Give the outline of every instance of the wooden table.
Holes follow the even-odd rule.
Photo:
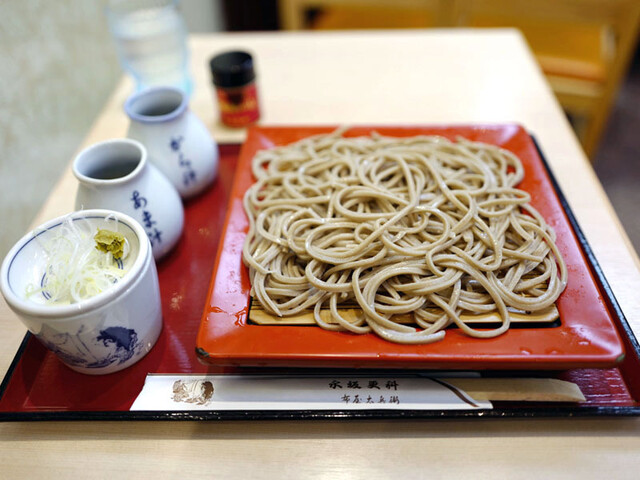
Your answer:
[[[635,478],[640,464],[640,419],[570,419],[438,421],[234,422],[53,422],[0,424],[0,462],[3,478],[41,477],[102,478],[117,476],[156,478],[208,476],[247,478],[441,478]],[[241,142],[245,132],[223,128],[218,122],[207,60],[215,53],[232,48],[251,50],[256,60],[264,124],[446,124],[519,122],[536,135],[636,335],[640,332],[640,264],[576,138],[521,36],[515,30],[435,31],[224,34],[192,37],[192,67],[196,88],[190,106],[203,119],[218,142]],[[131,90],[131,82],[122,80],[80,147],[105,139],[124,136],[128,122],[121,105]],[[0,372],[6,372],[25,331],[3,301],[0,305]],[[33,224],[71,211],[77,182],[67,169]]]

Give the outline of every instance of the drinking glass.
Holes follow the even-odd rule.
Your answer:
[[[173,86],[179,88],[189,96],[192,90],[192,81],[188,66],[189,54],[187,44],[187,30],[179,8],[179,0],[109,0],[106,11],[109,27],[114,40],[121,67],[135,79],[137,91],[152,86]]]

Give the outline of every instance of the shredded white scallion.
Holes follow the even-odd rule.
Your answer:
[[[44,236],[35,231],[36,239],[47,255],[47,264],[39,284],[31,284],[27,286],[27,298],[32,298],[36,295],[40,295],[40,300],[45,299],[47,303],[66,304],[76,303],[94,296],[113,287],[126,273],[123,260],[128,256],[130,248],[126,240],[123,257],[116,260],[112,253],[97,250],[94,238],[97,230],[88,221],[67,219],[60,226],[53,237],[42,240]],[[117,231],[117,219],[113,218],[113,230]]]

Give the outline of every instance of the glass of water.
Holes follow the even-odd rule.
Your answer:
[[[152,86],[173,86],[179,88],[187,94],[191,94],[192,82],[188,64],[189,58],[187,43],[187,30],[182,16],[179,10],[178,0],[109,0],[106,11],[110,30],[114,39],[121,65],[135,80],[137,91]]]

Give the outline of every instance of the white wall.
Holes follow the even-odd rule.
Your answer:
[[[104,13],[105,0],[1,0],[0,8],[0,261],[17,239],[23,235],[63,169],[70,161],[99,111],[120,77],[121,72],[107,28]],[[216,0],[183,0],[181,7],[189,30],[193,32],[217,31],[223,28],[220,2]]]
[[[103,19],[102,4],[95,1],[47,0],[7,0],[0,3],[0,120],[0,213],[2,220],[0,231],[0,258],[4,256],[12,244],[27,231],[28,226],[56,180],[80,143],[93,119],[118,79],[120,72]]]

